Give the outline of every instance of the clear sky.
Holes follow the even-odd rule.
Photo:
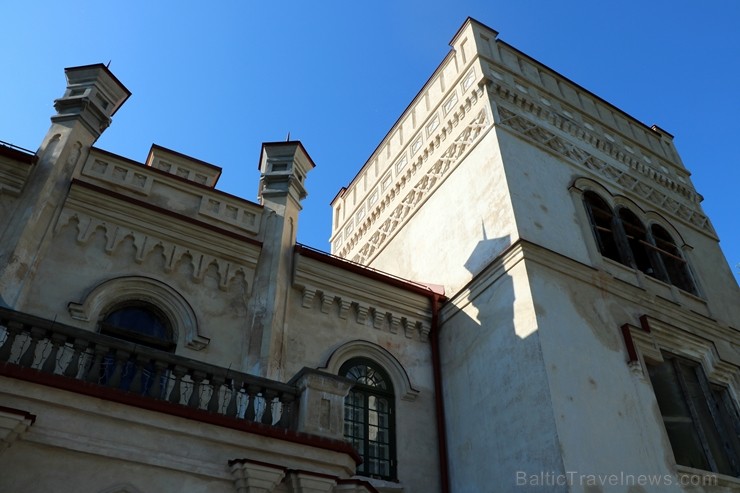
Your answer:
[[[309,198],[304,203],[297,236],[302,243],[327,251],[331,222],[330,199],[349,182],[450,49],[448,43],[468,15],[497,30],[502,39],[649,125],[656,124],[671,133],[698,190],[705,198],[704,207],[719,234],[724,252],[737,276],[740,266],[740,232],[739,228],[740,158],[735,144],[740,140],[740,1],[623,0],[618,2],[529,0],[379,1],[162,1],[82,2],[2,2],[0,44],[4,47],[0,81],[0,139],[35,151],[48,128],[54,100],[65,90],[64,67],[111,61],[110,69],[133,93],[96,146],[143,163],[153,142],[224,168],[219,189],[252,200],[256,200],[260,144],[264,141],[301,140],[318,166],[308,177]]]

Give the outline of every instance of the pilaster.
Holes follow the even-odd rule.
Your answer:
[[[247,371],[281,381],[283,335],[292,268],[292,254],[296,241],[296,233],[301,201],[307,196],[305,185],[306,176],[315,165],[301,143],[297,141],[263,143],[259,167],[261,174],[259,189],[259,201],[264,206],[263,223],[263,244],[256,271],[249,312],[251,316],[247,328],[250,332],[247,358],[244,366]]]
[[[0,305],[21,309],[22,301],[35,272],[37,261],[50,242],[51,232],[65,200],[71,178],[84,161],[92,145],[109,125],[112,116],[131,94],[103,64],[66,68],[67,87],[63,96],[55,101],[56,114],[51,117],[52,124],[37,152],[38,160],[31,171],[9,220],[0,234]]]

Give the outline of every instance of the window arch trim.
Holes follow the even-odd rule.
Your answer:
[[[94,328],[100,319],[116,307],[125,303],[139,301],[151,304],[160,309],[172,324],[173,338],[178,344],[181,342],[190,349],[201,350],[209,345],[210,339],[201,334],[196,314],[186,299],[170,286],[160,281],[146,277],[134,276],[129,276],[111,279],[100,283],[89,292],[81,302],[71,302],[67,305],[71,318],[88,323],[90,328]]]
[[[701,296],[697,279],[684,252],[692,248],[686,244],[681,235],[660,213],[653,211],[645,211],[627,197],[613,195],[602,185],[587,178],[583,177],[575,179],[570,189],[574,196],[578,196],[586,212],[584,219],[589,219],[589,225],[594,237],[595,249],[593,253],[635,269],[659,281],[666,283],[695,296]],[[592,205],[589,195],[609,208],[613,222],[612,230],[603,234],[600,229],[591,211]],[[602,247],[603,240],[598,236],[611,233],[620,255]],[[654,233],[656,227],[665,232],[670,241],[656,239]],[[660,242],[673,248],[662,248]]]
[[[418,397],[419,392],[412,383],[406,371],[399,361],[390,353],[380,346],[370,342],[361,340],[355,340],[346,343],[334,350],[329,357],[325,366],[321,369],[333,374],[337,374],[344,363],[355,358],[364,358],[375,362],[387,372],[397,396],[403,400],[412,401]]]

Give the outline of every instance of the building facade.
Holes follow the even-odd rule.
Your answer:
[[[295,243],[301,208],[314,164],[301,142],[265,143],[261,149],[259,204],[217,190],[220,168],[154,144],[143,164],[93,146],[130,93],[103,64],[71,68],[49,130],[36,153],[0,144],[0,386],[0,491],[169,492],[283,492],[724,491],[740,490],[740,420],[737,413],[740,384],[740,293],[686,170],[667,131],[645,125],[497,38],[497,32],[469,18],[451,41],[452,50],[357,175],[333,200],[332,256]]]
[[[333,201],[332,253],[413,280],[443,284],[450,299],[440,308],[439,339],[451,492],[514,491],[517,486],[534,491],[684,491],[721,491],[738,488],[738,422],[740,298],[737,285],[718,244],[718,239],[667,131],[647,126],[502,41],[495,31],[469,18],[452,40],[450,53],[352,181]],[[717,486],[695,487],[707,472],[722,475]]]

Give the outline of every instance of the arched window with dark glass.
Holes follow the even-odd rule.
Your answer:
[[[593,192],[588,191],[584,193],[584,199],[591,224],[600,253],[604,256],[621,263],[627,263],[620,253],[614,229],[614,215],[611,208],[600,196]]]
[[[656,265],[652,258],[652,254],[647,236],[647,231],[645,227],[638,217],[627,208],[620,208],[618,214],[629,248],[634,263],[634,267],[646,274],[659,279],[663,277],[659,269],[656,269]]]
[[[138,344],[167,351],[174,351],[176,346],[171,326],[166,316],[154,305],[144,302],[131,302],[114,308],[105,316],[101,324],[100,333]]]
[[[365,476],[391,480],[396,478],[394,422],[394,390],[388,374],[378,365],[372,361],[364,358],[356,358],[348,361],[340,368],[339,374],[355,382],[345,401],[345,413],[344,434],[346,439],[351,442],[364,461],[357,467],[357,474]]]
[[[691,293],[696,294],[696,288],[690,273],[687,263],[682,256],[672,237],[664,228],[654,223],[651,227],[651,231],[657,253],[665,269],[669,282],[677,287]]]

